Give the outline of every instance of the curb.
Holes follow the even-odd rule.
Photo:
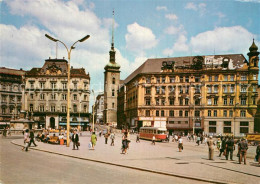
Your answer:
[[[214,180],[200,178],[196,178],[196,177],[182,175],[170,173],[148,169],[138,167],[123,165],[110,162],[109,162],[98,160],[86,158],[60,153],[55,152],[51,151],[49,151],[37,148],[31,147],[30,149],[43,152],[59,155],[68,157],[73,158],[89,161],[103,164],[116,166],[120,167],[125,168],[142,171],[152,173],[163,175],[170,176],[187,179],[199,181],[204,182],[219,184],[227,184],[227,182],[218,181]],[[14,139],[11,143],[17,146],[23,147],[23,145],[19,144],[14,142]]]

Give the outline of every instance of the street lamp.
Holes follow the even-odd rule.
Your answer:
[[[70,57],[72,49],[75,49],[74,45],[78,42],[84,42],[86,40],[91,36],[89,35],[87,35],[81,39],[75,42],[70,48],[70,49],[67,47],[65,43],[48,35],[49,34],[45,34],[46,37],[51,40],[55,42],[59,42],[63,44],[65,47],[67,51],[68,55],[68,74],[67,91],[67,147],[69,147],[70,139],[69,140],[70,123]]]
[[[92,109],[93,114],[92,112],[93,117],[92,120],[93,123],[92,132],[94,132],[94,115],[95,111],[94,113],[95,109],[95,94],[93,89],[92,91],[94,98],[93,111]]]

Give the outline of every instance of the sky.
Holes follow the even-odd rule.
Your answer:
[[[91,76],[90,88],[95,90],[96,94],[103,91],[104,67],[109,61],[109,51],[111,47],[112,33],[113,9],[115,13],[114,40],[116,52],[116,62],[121,65],[121,79],[123,80],[149,58],[159,58],[185,56],[233,54],[243,54],[247,58],[247,54],[254,38],[260,50],[260,0],[0,0],[1,13],[0,20],[0,66],[5,67],[28,70],[34,67],[42,67],[46,58],[67,58],[68,55],[63,45],[54,43],[45,37],[46,33],[62,41],[69,47],[75,42],[86,35],[90,35],[89,39],[81,43],[77,43],[76,47],[71,54],[71,65],[75,68],[84,68]],[[90,104],[94,103],[92,98]]]

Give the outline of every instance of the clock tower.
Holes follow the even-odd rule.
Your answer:
[[[105,66],[104,79],[104,109],[103,113],[104,123],[108,125],[116,126],[117,124],[117,103],[118,89],[120,82],[120,66],[116,61],[116,57],[115,59],[116,52],[114,48],[114,10],[113,13],[113,18],[112,35],[112,39],[111,48],[109,54],[110,55],[109,59],[109,63]]]

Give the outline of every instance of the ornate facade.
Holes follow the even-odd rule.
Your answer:
[[[145,62],[124,81],[125,87],[124,91],[126,99],[125,103],[126,107],[124,112],[128,126],[166,126],[170,132],[203,132],[207,134],[232,134],[236,136],[243,136],[244,134],[254,132],[254,117],[256,113],[258,93],[257,94],[259,66],[258,49],[254,42],[250,48],[248,53],[249,59],[248,61],[242,54],[180,57],[152,59],[149,59]]]
[[[100,94],[96,97],[95,106],[95,122],[101,124],[103,124],[104,121],[103,120],[104,103],[104,94]]]
[[[1,67],[0,70],[0,128],[2,128],[5,126],[10,125],[10,120],[19,118],[19,116],[22,106],[22,87],[25,71],[21,69],[19,70],[12,69],[3,67]]]
[[[25,111],[29,111],[32,116],[34,121],[38,123],[38,128],[43,127],[49,127],[53,128],[66,127],[67,101],[67,91],[68,83],[67,76],[68,62],[63,59],[47,59],[44,64],[42,68],[33,68],[25,74],[25,89],[24,94],[25,100],[24,107],[23,107]],[[89,122],[89,98],[90,90],[89,92],[90,79],[89,74],[86,73],[84,68],[75,68],[71,67],[70,90],[71,91],[70,96],[71,101],[70,114],[70,125],[75,127],[82,128],[86,128]]]

